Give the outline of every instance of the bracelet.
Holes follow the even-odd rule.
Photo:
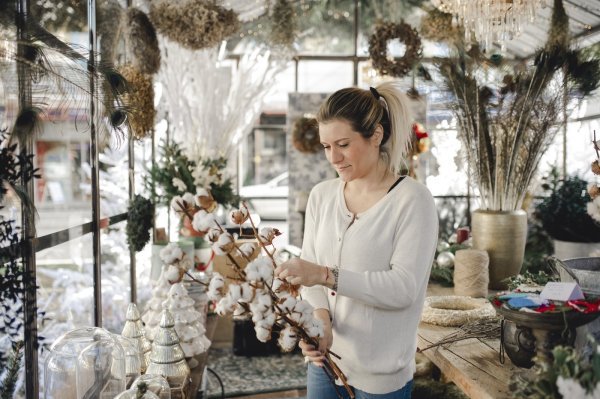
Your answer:
[[[338,282],[339,272],[339,268],[337,267],[335,267],[331,269],[331,271],[334,277],[334,282],[331,290],[337,292],[338,288]]]

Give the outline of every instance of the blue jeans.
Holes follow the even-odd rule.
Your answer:
[[[339,399],[336,390],[329,378],[323,369],[309,362],[307,377],[307,399]],[[410,399],[412,390],[413,380],[411,380],[402,388],[396,391],[385,394],[372,394],[353,388],[356,399]],[[343,386],[338,387],[338,391],[344,399],[350,399],[348,394]]]

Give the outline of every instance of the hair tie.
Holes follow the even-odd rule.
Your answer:
[[[376,88],[372,87],[369,88],[371,92],[376,99],[377,100],[379,100],[381,96],[379,92],[378,92]]]

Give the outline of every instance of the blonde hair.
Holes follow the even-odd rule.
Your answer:
[[[363,138],[368,139],[373,135],[378,124],[383,125],[383,137],[380,147],[380,151],[389,169],[398,173],[405,158],[410,149],[413,119],[412,114],[407,96],[401,92],[398,86],[390,81],[377,86],[374,90],[367,90],[356,88],[345,88],[334,93],[323,103],[318,112],[316,118],[319,123],[324,123],[334,120],[345,120],[351,125],[353,130],[359,133]]]

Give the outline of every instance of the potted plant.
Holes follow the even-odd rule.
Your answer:
[[[540,220],[544,229],[554,241],[554,254],[560,259],[566,259],[591,256],[593,251],[600,248],[600,227],[587,212],[587,205],[591,199],[587,191],[587,182],[576,176],[568,176],[564,179],[560,179],[557,169],[553,169],[548,176],[544,178],[545,182],[542,186],[548,194],[536,207],[535,214],[536,218]]]
[[[518,273],[522,267],[527,233],[527,213],[521,209],[523,201],[542,155],[549,146],[560,126],[565,91],[571,97],[583,97],[598,87],[599,59],[588,59],[581,51],[569,49],[568,19],[561,0],[554,0],[551,26],[545,46],[536,53],[532,63],[507,64],[499,55],[487,57],[474,45],[469,48],[458,45],[458,57],[440,62],[440,71],[449,89],[455,95],[454,110],[467,162],[480,199],[480,208],[473,213],[471,228],[474,248],[487,251],[489,255],[490,289],[506,289],[505,279]],[[564,78],[559,76],[562,71]]]

